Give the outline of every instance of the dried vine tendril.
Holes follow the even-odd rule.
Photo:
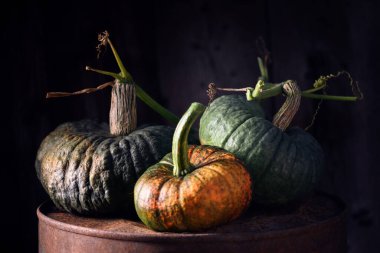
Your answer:
[[[349,80],[353,95],[358,99],[356,100],[361,100],[365,97],[364,96],[360,89],[358,82],[353,80],[350,73],[346,71],[341,71],[335,74],[330,74],[325,76],[321,76],[314,82],[313,87],[315,88],[304,92],[305,93],[309,93],[314,92],[321,89],[324,95],[328,95],[327,94],[326,90],[328,86],[328,81],[332,79],[335,79],[343,75],[346,75]],[[305,131],[307,131],[312,127],[315,122],[318,113],[321,107],[323,100],[324,99],[320,99],[317,106],[315,111],[313,114],[312,119],[309,125],[305,127]]]
[[[304,130],[307,131],[312,127],[315,122],[317,115],[318,114],[321,107],[321,105],[323,101],[323,99],[320,99],[318,102],[317,106],[314,113],[313,114],[312,119],[308,126],[306,126]],[[325,91],[326,90],[323,90],[323,94],[326,94]]]
[[[108,40],[109,36],[109,34],[107,30],[106,30],[103,32],[98,34],[98,41],[100,42],[97,46],[96,48],[97,52],[97,59],[99,59],[101,54],[107,47]]]

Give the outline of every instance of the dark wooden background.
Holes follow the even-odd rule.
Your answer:
[[[9,8],[1,7],[1,89],[2,165],[0,170],[1,200],[1,239],[0,248],[12,252],[37,252],[37,219],[35,213],[37,206],[47,198],[36,177],[33,162],[41,140],[60,123],[91,117],[106,121],[108,116],[110,91],[104,90],[90,95],[48,100],[44,98],[46,91],[73,91],[98,85],[110,79],[83,70],[86,65],[117,71],[109,50],[98,62],[95,50],[97,33],[107,29],[135,80],[154,97],[177,114],[181,114],[193,100],[207,103],[206,90],[209,81],[225,87],[240,87],[254,84],[258,76],[256,38],[263,35],[271,54],[273,62],[269,70],[273,81],[296,79],[303,89],[309,87],[320,74],[334,73],[343,69],[348,70],[361,86],[366,98],[358,103],[327,102],[323,104],[315,124],[310,130],[324,148],[327,158],[327,166],[320,188],[341,197],[348,205],[348,226],[349,252],[377,252],[380,248],[379,232],[380,204],[379,198],[380,168],[379,142],[380,86],[378,79],[380,68],[380,28],[379,1],[329,0],[311,1],[277,1],[271,0],[241,1],[141,1],[112,2],[38,1],[31,3],[12,1]],[[318,101],[304,99],[294,124],[304,127],[309,123]],[[139,123],[166,123],[140,102],[138,109]],[[331,82],[330,93],[349,94],[351,89],[345,79]],[[278,98],[266,102],[268,114],[273,114],[282,101]]]

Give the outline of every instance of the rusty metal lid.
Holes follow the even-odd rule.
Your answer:
[[[344,223],[345,210],[345,206],[339,199],[323,193],[317,193],[300,205],[278,208],[266,209],[254,207],[247,211],[245,215],[239,219],[228,224],[200,233],[176,233],[156,232],[149,229],[139,221],[120,218],[101,218],[81,217],[58,210],[54,206],[50,201],[43,204],[38,208],[37,213],[39,221],[57,229],[87,236],[127,241],[162,242],[180,241],[209,242],[224,242],[228,241],[235,242],[251,240],[261,240],[307,233],[311,231],[315,232],[319,230],[324,229],[328,226],[333,226]]]

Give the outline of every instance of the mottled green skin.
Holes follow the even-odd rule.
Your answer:
[[[220,97],[213,101],[202,116],[200,123],[200,140],[202,145],[211,145],[221,147],[234,154],[244,162],[252,177],[254,184],[253,188],[254,192],[253,198],[257,203],[272,205],[285,204],[299,199],[308,194],[314,189],[323,169],[324,159],[323,150],[315,139],[309,134],[299,128],[291,128],[283,132],[264,118],[264,114],[258,103],[253,101],[247,101],[244,96],[234,95]]]
[[[38,177],[47,192],[57,207],[70,212],[91,215],[98,215],[133,210],[133,192],[134,184],[147,168],[158,161],[166,154],[171,151],[171,142],[174,129],[166,126],[149,126],[138,129],[125,136],[110,136],[108,125],[87,120],[77,122],[65,123],[59,126],[44,139],[38,151],[35,165]]]

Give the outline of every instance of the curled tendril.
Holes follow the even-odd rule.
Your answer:
[[[312,119],[308,126],[306,126],[304,130],[307,131],[314,125],[315,121],[321,107],[321,105],[323,101],[323,99],[322,99],[318,101],[317,107],[314,113],[313,114]],[[324,94],[326,94],[325,89],[323,91]]]
[[[327,85],[327,80],[325,76],[322,76],[314,82],[313,87],[316,88],[322,87]]]
[[[346,74],[350,81],[350,85],[353,93],[358,99],[358,100],[362,100],[364,97],[364,95],[360,89],[358,81],[353,80],[350,73],[346,71],[342,71],[342,73]],[[341,73],[340,71],[339,73]]]
[[[345,75],[348,77],[352,91],[353,95],[355,96],[360,100],[364,98],[364,96],[360,89],[358,82],[353,80],[350,73],[346,71],[341,71],[336,74],[330,74],[325,76],[321,76],[314,82],[313,87],[316,88],[327,87],[327,83],[330,79],[334,79],[340,77],[341,75]]]
[[[323,87],[327,85],[327,81],[330,79],[339,77],[340,75],[344,73],[344,71],[340,72],[338,72],[338,73],[334,75],[335,74],[330,74],[325,76],[321,76],[314,82],[313,87],[316,88]]]
[[[97,58],[99,59],[100,56],[103,50],[103,48],[106,48],[108,41],[109,35],[108,31],[105,31],[99,34],[98,35],[98,40],[100,43],[98,44],[96,48],[97,52]]]
[[[322,88],[323,94],[327,94],[326,91],[327,87],[327,83],[330,79],[334,79],[339,77],[342,75],[346,75],[349,80],[353,95],[359,100],[363,100],[364,96],[361,90],[357,81],[353,80],[350,73],[346,71],[341,71],[335,74],[330,74],[325,76],[321,76],[314,82],[313,87],[316,88]],[[322,98],[318,103],[317,107],[312,117],[311,123],[305,128],[305,131],[309,130],[313,125],[316,119],[318,113],[321,107],[322,102]]]

